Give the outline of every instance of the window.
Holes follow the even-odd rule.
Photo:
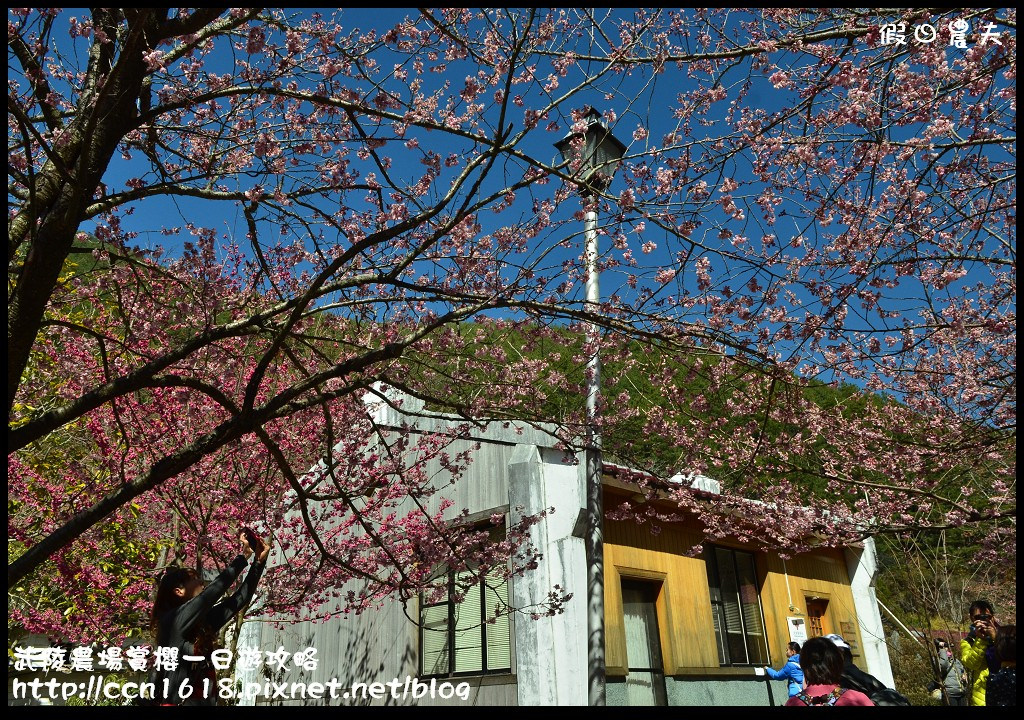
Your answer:
[[[509,606],[508,581],[503,578],[505,567],[497,567],[484,574],[471,568],[455,573],[440,568],[439,574],[447,577],[447,588],[444,596],[435,602],[427,602],[421,595],[420,612],[420,675],[424,677],[439,677],[511,672],[511,630],[508,610]],[[480,515],[489,519],[468,526],[487,533],[492,541],[499,541],[505,538],[504,522],[492,525],[490,519],[496,512],[489,511]]]
[[[622,583],[622,597],[628,668],[626,681],[627,705],[633,706],[654,705],[666,705],[667,701],[656,604],[661,584],[623,578]]]
[[[805,598],[807,610],[809,631],[809,637],[821,637],[827,634],[826,626],[824,620],[827,610],[828,601],[816,596],[811,598]]]
[[[511,644],[509,615],[505,614],[508,607],[508,582],[501,577],[503,568],[497,568],[482,576],[470,571],[449,574],[447,595],[441,601],[430,604],[421,602],[420,619],[420,676],[475,675],[511,671]],[[457,592],[465,594],[460,602],[454,602],[453,598]],[[503,613],[492,623],[487,622],[499,612]]]
[[[765,665],[769,662],[762,614],[758,592],[753,554],[712,546],[705,553],[714,627],[721,666],[740,665]]]

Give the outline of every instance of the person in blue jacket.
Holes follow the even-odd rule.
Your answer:
[[[777,680],[783,679],[788,680],[788,696],[793,697],[801,693],[804,676],[803,672],[799,664],[800,645],[795,642],[789,642],[786,651],[787,660],[784,666],[777,671],[768,666],[764,668],[768,677]]]

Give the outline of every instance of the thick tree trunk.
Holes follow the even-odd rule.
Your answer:
[[[79,105],[93,104],[91,111],[79,113],[74,125],[64,132],[64,145],[60,152],[63,168],[51,161],[37,179],[31,199],[11,224],[10,248],[28,243],[23,262],[9,300],[8,337],[8,411],[10,416],[21,379],[48,303],[82,220],[85,208],[92,200],[114,152],[125,134],[134,128],[138,115],[136,104],[147,70],[141,54],[147,45],[144,24],[155,20],[151,13],[139,13],[126,29],[118,25],[118,15],[97,11],[96,20],[122,46],[115,65],[108,64],[114,49],[101,47],[90,61],[89,74],[82,86],[96,90],[83,92]]]

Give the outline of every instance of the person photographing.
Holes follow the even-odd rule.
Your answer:
[[[156,705],[216,706],[216,674],[210,658],[219,630],[248,604],[264,571],[271,546],[245,527],[239,534],[239,554],[208,586],[196,571],[188,568],[170,568],[161,577],[151,613],[151,627],[157,648],[168,648],[160,652],[165,657],[161,667],[153,671],[150,678],[156,689]],[[250,555],[255,558],[238,590],[226,598],[220,599],[247,565]]]
[[[973,602],[969,609],[970,632],[960,643],[961,662],[970,673],[972,678],[970,701],[970,706],[985,706],[987,682],[991,669],[999,669],[993,646],[998,627],[993,606],[986,600],[980,599]]]

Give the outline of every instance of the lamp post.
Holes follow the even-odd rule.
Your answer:
[[[597,427],[598,403],[600,392],[599,329],[595,321],[588,324],[587,340],[592,350],[586,366],[587,389],[586,412],[586,524],[585,545],[587,572],[588,688],[589,706],[606,705],[606,673],[604,616],[603,526],[601,435]],[[588,127],[581,133],[571,133],[555,144],[566,163],[581,162],[577,174],[585,204],[607,188],[627,148],[611,134],[596,110],[589,107],[585,115]],[[600,302],[598,260],[597,210],[587,208],[585,218],[586,303],[589,311],[596,315]]]

